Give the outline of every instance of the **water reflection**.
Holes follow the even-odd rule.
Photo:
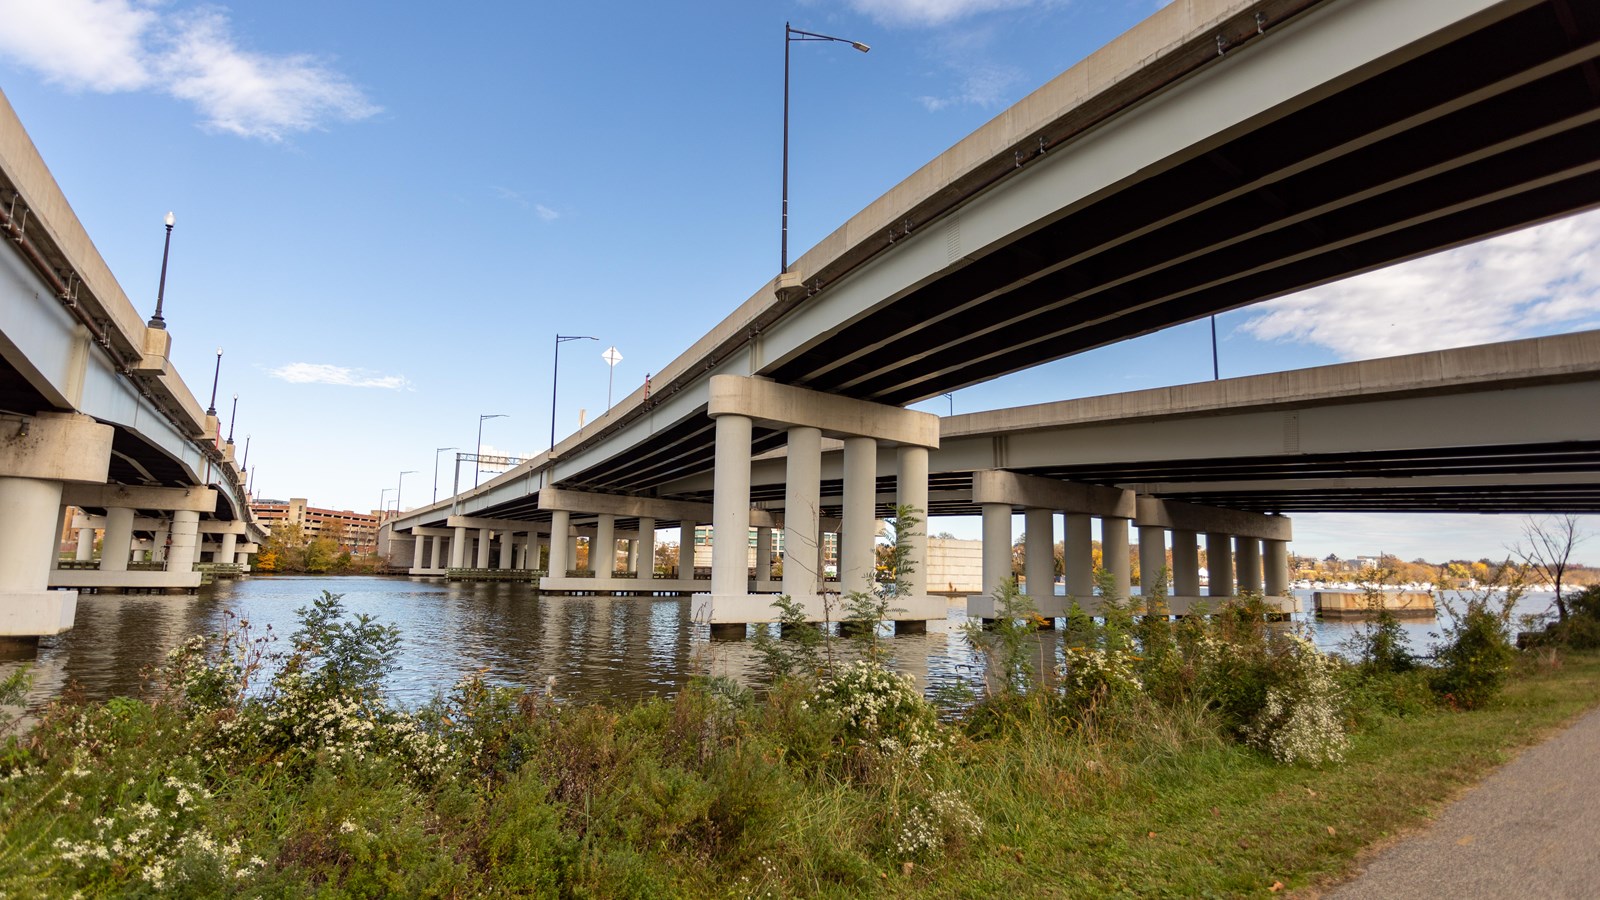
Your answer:
[[[324,589],[343,594],[346,608],[400,627],[403,647],[388,689],[394,699],[407,704],[421,704],[476,670],[495,682],[538,688],[555,675],[558,695],[578,700],[624,700],[674,693],[697,671],[752,683],[759,666],[752,642],[709,641],[706,628],[691,625],[689,600],[676,598],[540,596],[527,585],[508,583],[446,583],[404,578],[259,577],[210,586],[194,597],[87,595],[80,597],[75,628],[64,635],[43,639],[32,665],[36,678],[29,705],[40,706],[75,683],[89,699],[138,693],[144,673],[190,635],[217,631],[230,614],[249,621],[258,633],[268,625],[284,640],[296,625],[294,613]],[[959,628],[965,618],[962,604],[955,603],[946,623],[933,623],[927,634],[886,636],[898,670],[912,674],[929,693],[961,683],[977,685],[982,669]],[[1333,650],[1359,627],[1358,623],[1325,621],[1297,615],[1321,648]],[[1035,665],[1048,674],[1063,655],[1058,631],[1039,633],[1033,648]],[[1430,620],[1403,623],[1415,652],[1426,652],[1440,623]],[[1548,593],[1525,597],[1518,612],[1540,612],[1550,605]],[[22,663],[0,663],[1,675]]]

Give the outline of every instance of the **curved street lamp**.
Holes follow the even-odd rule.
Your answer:
[[[553,454],[554,449],[556,432],[556,418],[557,384],[559,372],[559,350],[562,343],[577,340],[593,340],[598,341],[598,337],[588,336],[570,336],[558,334],[555,339],[554,368],[552,380],[552,409],[551,413],[550,450]]]
[[[481,449],[482,445],[481,436],[484,419],[504,417],[508,417],[508,414],[480,414],[479,419],[476,451],[475,456],[481,457]],[[475,460],[475,466],[474,489],[478,486],[481,469],[481,460]]]
[[[790,46],[793,42],[818,41],[846,43],[862,53],[870,52],[870,47],[865,43],[827,35],[795,29],[785,22],[785,46],[782,160],[781,272],[788,272],[788,259],[787,252],[789,142]]]
[[[400,471],[396,489],[396,501],[395,514],[397,518],[401,511],[401,489],[403,486],[403,479],[406,474],[415,474],[417,470],[406,470]]]
[[[437,502],[437,493],[438,471],[439,454],[446,451],[460,449],[453,446],[447,447],[436,448],[432,502]]]

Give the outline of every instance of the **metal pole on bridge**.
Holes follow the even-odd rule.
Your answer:
[[[435,466],[434,470],[432,502],[437,502],[438,469],[439,454],[448,450],[457,450],[460,448],[454,447],[442,447],[436,449]]]

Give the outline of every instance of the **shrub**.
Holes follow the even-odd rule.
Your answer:
[[[942,745],[939,725],[934,707],[924,699],[912,676],[892,672],[870,661],[861,660],[846,665],[827,681],[818,686],[812,702],[839,718],[847,745],[866,749],[889,758],[917,762],[929,751]]]
[[[1281,762],[1318,764],[1341,761],[1348,744],[1343,722],[1344,702],[1342,690],[1336,678],[1337,661],[1319,652],[1310,641],[1300,635],[1288,635],[1276,668],[1280,675],[1267,689],[1262,709],[1244,731],[1248,741]]]
[[[1435,656],[1439,667],[1433,679],[1434,690],[1448,701],[1461,708],[1474,709],[1484,707],[1501,690],[1510,673],[1516,654],[1504,615],[1490,608],[1487,602],[1469,600],[1461,614],[1453,616],[1442,632],[1443,642],[1435,645]]]
[[[984,661],[984,686],[990,700],[1015,698],[1026,692],[1033,683],[1036,672],[1030,653],[1029,641],[1043,622],[1031,598],[1021,594],[1014,578],[1008,578],[994,591],[995,619],[989,624],[969,619],[962,627],[962,631],[975,652]]]

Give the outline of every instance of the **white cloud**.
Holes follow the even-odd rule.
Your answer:
[[[523,209],[528,209],[530,205],[528,200],[520,193],[511,189],[497,185],[491,186],[499,197],[517,205]]]
[[[849,0],[849,7],[885,25],[935,26],[980,13],[1032,5],[1036,0]]]
[[[410,388],[410,382],[402,375],[381,375],[367,370],[317,363],[295,362],[269,370],[268,374],[287,382],[299,384],[321,384],[356,387],[372,387],[396,390]]]
[[[1345,359],[1362,359],[1508,340],[1543,333],[1600,326],[1600,212],[1590,212],[1362,275],[1261,304],[1239,329],[1261,340],[1309,343],[1326,347]]]
[[[553,209],[542,204],[536,204],[534,208],[537,215],[544,221],[553,221],[560,217],[560,213]]]
[[[304,54],[270,55],[248,51],[237,45],[225,12],[215,8],[168,9],[152,0],[0,0],[0,54],[69,89],[111,93],[142,90],[163,92],[195,105],[208,129],[277,142],[291,134],[320,128],[326,121],[366,119],[380,110],[342,75]]]
[[[935,112],[954,105],[972,105],[988,108],[1004,105],[1011,100],[1010,92],[1023,78],[1023,73],[1016,67],[984,64],[969,68],[963,76],[961,86],[953,93],[946,96],[924,96],[917,98],[929,112]]]

